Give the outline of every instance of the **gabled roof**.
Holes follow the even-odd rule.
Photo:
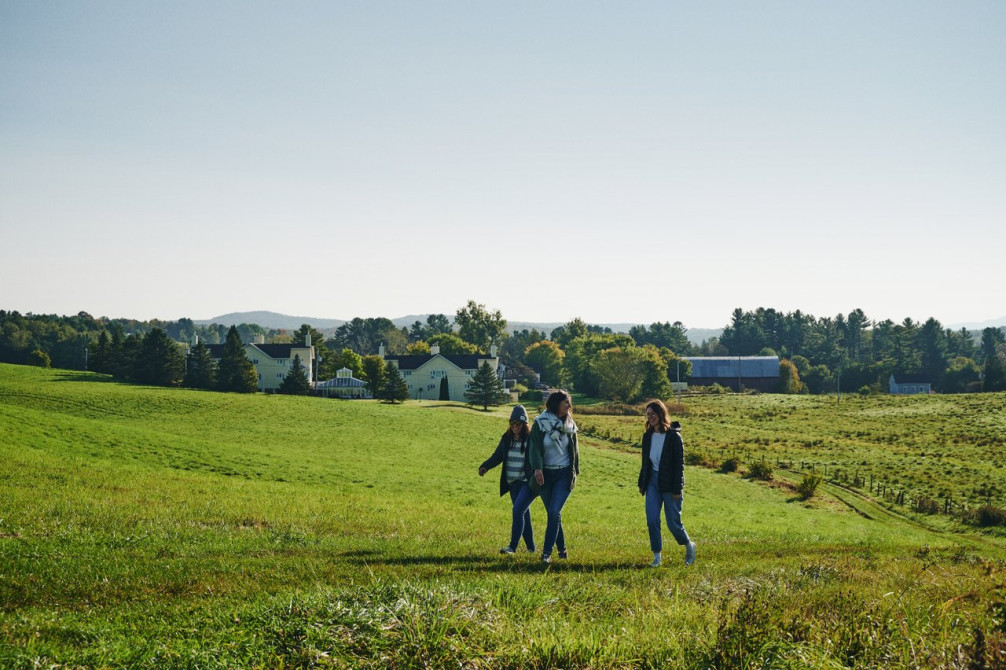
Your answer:
[[[300,350],[307,349],[304,345],[290,344],[265,344],[251,343],[251,345],[258,349],[271,358],[278,359],[292,358],[294,349]]]
[[[765,356],[733,357],[682,357],[692,363],[692,378],[721,378],[725,379],[754,378],[779,377],[780,359],[776,356]],[[738,363],[741,369],[738,373]]]
[[[273,359],[287,359],[293,357],[292,350],[297,349],[301,350],[308,348],[302,345],[286,344],[262,344],[250,343],[242,346],[252,346],[258,349],[265,355]],[[206,346],[209,351],[212,358],[217,359],[221,358],[225,344],[210,344]]]
[[[901,374],[891,374],[895,381],[895,383],[902,384],[931,384],[931,380],[924,374],[911,374],[903,373]]]
[[[414,370],[419,368],[433,359],[438,357],[446,360],[462,370],[477,369],[480,365],[480,361],[491,360],[489,357],[477,355],[435,354],[428,354],[424,355],[406,355],[398,356],[386,355],[385,360],[394,360],[400,370]]]

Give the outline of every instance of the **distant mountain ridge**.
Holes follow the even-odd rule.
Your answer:
[[[226,326],[245,324],[255,324],[265,328],[274,329],[295,330],[306,323],[321,331],[333,331],[348,320],[300,316],[291,316],[269,311],[253,311],[251,312],[236,312],[202,320],[193,320],[198,325],[220,324]],[[508,321],[508,329],[512,332],[516,330],[533,329],[549,333],[555,328],[565,324],[558,322],[541,323]],[[699,344],[712,337],[719,337],[722,333],[722,328],[696,328],[687,330],[687,337],[692,344]],[[425,322],[429,314],[410,315],[389,319],[398,327],[411,327],[416,321]],[[627,333],[633,326],[651,324],[619,323],[601,323],[592,325],[608,328],[617,333]]]

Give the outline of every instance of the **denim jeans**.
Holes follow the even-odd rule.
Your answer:
[[[535,551],[534,536],[529,508],[531,503],[536,496],[525,481],[511,483],[509,491],[512,503],[512,527],[509,547],[515,552],[522,536],[529,551]]]
[[[679,545],[687,545],[690,541],[686,531],[681,522],[681,515],[683,498],[674,501],[672,493],[661,493],[659,489],[657,472],[652,472],[646,491],[645,504],[646,517],[651,551],[659,553],[662,549],[661,522],[660,515],[661,507],[663,507],[668,528]]]
[[[532,492],[526,482],[513,485],[509,491],[513,502],[512,515],[512,526],[510,548],[516,551],[522,536],[529,550],[534,550],[533,530],[531,526],[531,518],[529,510],[531,504],[538,494]],[[555,541],[561,552],[566,550],[564,534],[560,523],[557,537]]]
[[[555,545],[561,553],[566,550],[564,534],[562,530],[561,513],[564,505],[570,494],[571,465],[560,469],[547,469],[543,470],[544,478],[544,484],[541,491],[542,498],[546,508],[547,516],[547,523],[543,551],[543,555],[550,555]]]

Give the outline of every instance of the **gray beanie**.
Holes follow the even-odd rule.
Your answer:
[[[528,417],[525,409],[523,405],[517,404],[513,409],[511,413],[509,421],[511,422],[520,421],[518,422],[528,423]]]

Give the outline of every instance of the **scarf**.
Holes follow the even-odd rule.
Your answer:
[[[535,419],[542,433],[549,436],[554,444],[559,445],[562,436],[570,436],[577,433],[578,429],[571,416],[567,415],[565,421],[561,420],[553,413],[545,411]]]

